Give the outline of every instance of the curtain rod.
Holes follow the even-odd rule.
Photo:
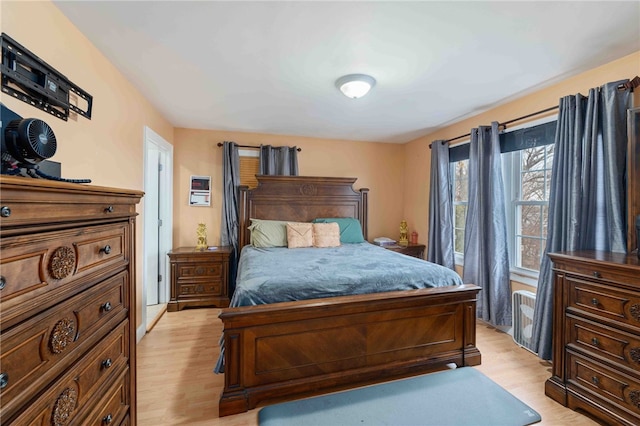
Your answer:
[[[523,116],[507,121],[503,123],[499,123],[499,127],[503,127],[503,130],[506,129],[506,125],[527,118],[537,115],[552,111],[552,110],[560,108],[558,105]],[[631,79],[626,83],[621,84],[618,86],[618,90],[625,90],[629,89],[633,92],[634,89],[640,86],[640,76],[636,76],[632,79]],[[470,136],[472,134],[468,133],[468,134],[458,136],[441,142],[442,144]],[[429,144],[429,148],[431,149],[431,144]]]
[[[499,127],[503,127],[503,131],[508,124],[515,122],[541,114],[552,111],[559,108],[559,106],[554,106],[532,113],[516,118],[512,119],[502,123],[499,123]],[[462,135],[442,141],[441,143],[443,144],[459,139],[471,136],[471,132],[466,134]],[[432,144],[429,144],[430,149]]]
[[[242,145],[236,145],[240,148],[258,149],[260,148],[260,146]],[[220,142],[216,145],[219,147],[222,147],[223,145],[224,144]],[[303,150],[301,148],[297,148],[297,151],[300,152]]]

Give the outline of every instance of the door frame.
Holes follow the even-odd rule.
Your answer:
[[[163,284],[159,291],[159,300],[164,303],[168,302],[169,296],[170,267],[166,255],[172,249],[173,209],[173,146],[150,128],[145,125],[144,130],[144,192],[155,191],[161,192],[164,196],[160,198],[158,208],[159,214],[163,224],[160,228],[158,246],[158,250],[164,262],[159,268],[163,270]],[[147,217],[147,212],[151,209],[143,208],[143,235],[142,298],[141,302],[142,314],[142,320],[137,330],[137,341],[139,342],[146,333],[147,319],[146,311],[147,301],[147,255],[149,247],[147,243],[147,236],[151,232],[156,232],[157,218]],[[160,156],[163,161],[163,173],[160,174],[158,187],[150,188],[150,173],[158,173],[157,166],[149,167],[148,162],[148,152],[153,149],[160,151]],[[143,202],[151,198],[143,197]]]

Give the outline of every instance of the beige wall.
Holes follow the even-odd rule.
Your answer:
[[[175,129],[114,67],[50,2],[1,1],[1,29],[93,96],[94,103],[91,121],[80,116],[65,122],[17,100],[1,95],[4,104],[21,116],[39,118],[51,125],[58,140],[58,150],[53,159],[62,163],[63,176],[71,178],[92,178],[93,184],[143,190],[143,128],[148,126],[174,145],[174,246],[194,245],[196,224],[201,221],[207,223],[210,244],[219,244],[221,177],[221,149],[216,146],[219,141],[232,140],[241,144],[297,145],[303,149],[299,158],[300,174],[315,176],[344,176],[357,177],[355,188],[370,187],[370,239],[382,235],[397,237],[399,221],[406,218],[410,229],[419,232],[421,242],[427,242],[428,195],[430,152],[427,145],[433,140],[450,138],[467,132],[473,127],[493,121],[504,121],[557,104],[559,97],[578,92],[618,79],[627,78],[640,74],[640,52],[574,77],[404,145],[319,139],[234,132]],[[188,178],[193,174],[213,176],[212,207],[191,207],[187,204]],[[142,285],[142,216],[138,220],[136,237],[138,265],[137,270],[138,302],[136,312],[139,326],[141,317],[140,297]],[[137,211],[143,213],[143,203]]]
[[[27,104],[2,94],[1,102],[23,118],[40,118],[52,127],[58,143],[57,151],[52,160],[62,163],[62,176],[69,178],[90,178],[95,185],[143,190],[143,130],[146,125],[168,141],[173,142],[173,127],[114,67],[50,1],[34,2],[2,1],[1,10],[2,31],[7,34],[53,67],[75,84],[93,96],[92,118],[72,117],[66,122]],[[139,326],[141,319],[142,259],[142,216],[138,216],[136,232],[137,255],[137,284],[138,294],[136,313]],[[136,211],[143,213],[143,207],[141,203]]]
[[[483,113],[453,124],[427,136],[416,139],[404,145],[405,153],[405,186],[403,214],[410,223],[415,223],[420,234],[428,236],[428,190],[430,182],[430,150],[428,146],[432,141],[448,139],[469,133],[471,129],[480,125],[488,125],[493,121],[503,122],[557,105],[561,97],[578,93],[586,94],[590,88],[600,86],[608,82],[630,78],[640,74],[640,51],[600,67],[588,71],[507,103]],[[640,90],[636,90],[635,98],[637,101]],[[543,116],[537,116],[529,120],[535,120]],[[464,99],[458,99],[457,102],[464,102]],[[518,122],[513,125],[522,124]],[[426,237],[421,240],[426,241]]]
[[[300,175],[312,176],[357,177],[354,189],[369,188],[369,208],[371,213],[369,220],[369,239],[384,235],[396,237],[399,232],[399,223],[402,219],[404,150],[401,145],[382,143],[333,140],[303,137],[236,132],[200,130],[179,128],[175,130],[174,159],[174,246],[195,246],[197,224],[203,221],[207,226],[208,242],[211,246],[220,242],[221,201],[222,185],[222,148],[217,146],[217,142],[232,141],[242,145],[256,145],[263,144],[297,146],[303,149],[298,155]],[[187,205],[190,175],[212,175],[212,201],[210,207],[196,207]]]

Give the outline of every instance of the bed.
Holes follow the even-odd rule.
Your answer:
[[[262,404],[329,392],[439,370],[454,362],[459,367],[480,364],[481,356],[475,345],[475,315],[478,286],[461,284],[422,288],[408,280],[408,289],[392,291],[376,290],[372,293],[339,295],[322,290],[310,295],[311,299],[298,300],[297,296],[281,302],[261,299],[260,293],[245,294],[243,285],[239,287],[231,303],[238,305],[222,310],[225,385],[219,402],[220,417],[246,411]],[[248,245],[250,219],[283,220],[295,222],[310,222],[317,218],[357,218],[361,224],[363,237],[367,238],[368,190],[353,191],[354,178],[258,176],[259,187],[251,190],[243,186],[240,191],[239,216],[239,244],[241,249]],[[397,261],[416,262],[401,269],[408,270],[421,267],[425,262],[363,243],[363,248],[397,256]],[[335,248],[339,256],[346,257],[342,248]],[[294,249],[302,256],[304,251],[313,249]],[[327,254],[333,250],[315,249]],[[355,245],[343,249],[356,250]],[[256,250],[248,246],[246,251]],[[246,273],[240,270],[238,277]]]

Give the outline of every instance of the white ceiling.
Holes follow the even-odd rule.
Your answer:
[[[54,1],[60,9],[175,127],[255,132],[341,139],[403,143],[466,117],[474,115],[539,88],[640,50],[640,1],[543,2],[433,1],[411,2],[336,2],[314,1],[285,2],[155,1]],[[369,95],[357,100],[345,98],[334,86],[336,78],[349,73],[371,74],[378,82]]]

